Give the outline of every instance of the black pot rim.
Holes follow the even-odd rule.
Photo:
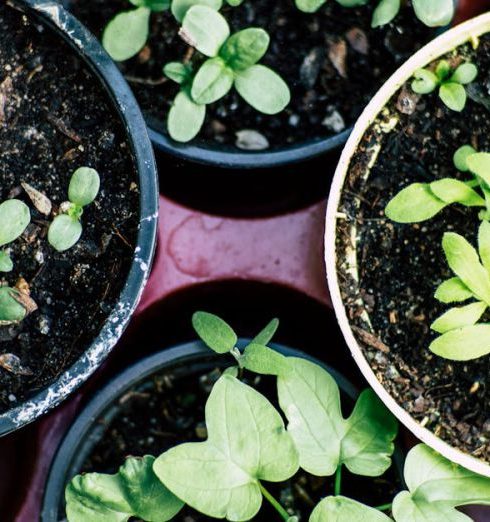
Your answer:
[[[117,397],[122,395],[140,381],[144,380],[152,374],[160,371],[166,367],[174,367],[204,359],[211,360],[222,360],[222,356],[216,355],[200,341],[194,341],[167,349],[150,356],[132,365],[106,384],[82,410],[65,435],[56,452],[47,479],[43,499],[41,517],[41,522],[58,522],[58,511],[61,499],[64,493],[67,474],[71,467],[74,455],[79,454],[79,448],[85,443],[85,438],[99,418],[107,410]],[[274,343],[269,345],[284,355],[304,358],[320,365],[330,373],[341,389],[345,393],[352,399],[356,398],[360,392],[342,374],[316,358],[298,350]],[[247,344],[247,340],[241,339],[237,346],[242,347]],[[91,441],[86,444],[95,443]]]
[[[131,147],[139,177],[140,191],[140,225],[131,268],[117,304],[107,319],[98,336],[74,364],[60,375],[52,384],[21,404],[0,415],[0,436],[10,433],[33,421],[56,406],[90,377],[108,355],[122,334],[138,303],[147,280],[155,249],[158,211],[158,187],[155,161],[145,122],[134,97],[129,87],[116,66],[102,48],[95,37],[57,2],[53,0],[8,0],[8,5],[18,9],[49,27],[65,41],[85,63],[96,77],[108,95],[115,110],[124,125],[128,142]]]

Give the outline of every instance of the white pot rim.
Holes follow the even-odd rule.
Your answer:
[[[329,289],[336,316],[344,337],[357,364],[370,385],[385,404],[399,420],[406,427],[419,439],[449,460],[483,476],[490,477],[490,463],[486,463],[450,445],[422,426],[404,409],[400,406],[379,381],[367,360],[352,331],[341,296],[336,265],[336,240],[337,214],[344,182],[348,172],[351,159],[366,131],[376,119],[386,104],[405,82],[411,78],[414,71],[427,65],[448,52],[465,43],[472,37],[478,37],[490,31],[490,12],[466,22],[444,33],[421,49],[399,68],[377,93],[361,115],[343,151],[332,182],[327,209],[325,241],[325,256]]]

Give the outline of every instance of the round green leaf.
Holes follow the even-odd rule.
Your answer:
[[[469,168],[467,162],[468,157],[478,152],[470,145],[464,145],[457,150],[454,155],[453,159],[455,167],[461,172],[465,172],[469,171]]]
[[[68,193],[69,200],[80,207],[86,206],[93,202],[97,196],[100,188],[100,177],[96,170],[88,167],[81,167],[74,172],[70,181]]]
[[[182,22],[185,16],[190,8],[196,5],[200,5],[207,6],[217,11],[221,10],[222,4],[222,0],[172,0],[171,9],[172,13],[177,20],[177,21]]]
[[[314,509],[308,522],[391,522],[390,518],[382,512],[367,506],[349,498],[341,496],[331,496],[323,499]]]
[[[19,291],[13,288],[6,286],[0,286],[0,322],[4,321],[7,322],[18,322],[23,320],[27,314],[26,310],[13,296],[20,293]]]
[[[199,311],[193,314],[192,320],[192,324],[196,332],[208,347],[218,353],[227,353],[235,347],[238,340],[236,334],[233,330],[224,320],[213,314]]]
[[[206,60],[196,74],[192,84],[191,95],[194,102],[201,105],[210,104],[218,100],[227,94],[233,85],[234,78],[233,71],[227,67],[222,58],[218,57]]]
[[[24,232],[28,225],[31,219],[29,208],[22,201],[15,199],[11,199],[0,204],[0,247],[12,242],[18,238]]]
[[[476,66],[472,63],[464,63],[458,67],[452,76],[451,81],[464,85],[473,82],[476,78],[478,74],[478,70]]]
[[[103,34],[102,41],[104,47],[110,56],[116,61],[124,61],[138,54],[141,49],[145,46],[149,35],[149,22],[151,11],[144,6],[134,10],[121,13],[111,20],[105,29]]]
[[[170,79],[175,82],[179,84],[185,84],[190,81],[192,74],[192,69],[190,65],[179,62],[170,62],[165,65],[163,69],[164,74]]]
[[[13,263],[9,255],[4,251],[0,251],[0,272],[11,272],[13,269]]]
[[[453,0],[411,0],[417,17],[426,25],[430,27],[443,26],[449,25],[454,15],[454,5]]]
[[[257,63],[264,55],[268,48],[270,40],[269,35],[263,29],[257,28],[248,28],[232,35],[225,43],[220,52],[221,57],[225,60],[228,66],[235,70],[243,70]]]
[[[439,81],[436,75],[431,71],[427,69],[420,69],[414,73],[414,79],[412,82],[412,89],[415,93],[420,94],[427,94],[433,92],[437,86]]]
[[[439,95],[444,104],[450,109],[456,112],[461,112],[465,108],[467,97],[465,89],[462,85],[454,82],[449,82],[442,85],[439,90]]]
[[[279,113],[289,104],[291,96],[288,86],[279,75],[267,67],[260,65],[253,65],[247,69],[236,74],[235,82],[235,86],[240,95],[253,107],[260,112],[271,115]]]
[[[190,141],[199,133],[204,121],[206,113],[206,106],[196,104],[185,91],[181,91],[177,94],[169,113],[167,123],[169,133],[172,138],[176,141],[184,143]]]
[[[48,234],[48,241],[54,249],[60,252],[66,251],[75,245],[81,237],[82,231],[82,226],[79,220],[68,215],[64,214],[57,215],[49,227]]]
[[[400,0],[381,0],[375,9],[373,13],[371,25],[374,28],[378,27],[383,26],[389,23],[396,17],[399,12],[400,8]]]
[[[184,18],[180,32],[181,37],[190,45],[206,56],[213,57],[217,56],[222,46],[226,41],[230,34],[230,28],[225,18],[219,13],[210,7],[201,5],[195,5],[188,10]]]
[[[431,218],[443,209],[447,204],[435,196],[430,189],[429,184],[414,183],[401,191],[389,202],[384,212],[388,218],[399,223],[414,223],[423,221]]]
[[[295,0],[297,8],[302,11],[308,13],[312,13],[317,11],[326,1],[327,0]]]

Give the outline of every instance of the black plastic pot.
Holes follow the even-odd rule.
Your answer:
[[[59,512],[63,507],[64,491],[66,484],[79,472],[83,464],[105,432],[110,423],[120,410],[118,399],[131,390],[138,390],[150,376],[168,370],[180,375],[203,371],[208,371],[217,366],[227,366],[234,361],[212,353],[202,342],[193,342],[162,351],[139,362],[132,366],[106,385],[88,404],[82,411],[66,435],[59,448],[52,464],[46,484],[41,515],[41,522],[57,522],[65,517]],[[334,377],[342,392],[353,401],[359,393],[353,385],[335,370],[303,352],[280,345],[271,345],[283,355],[305,358],[323,366]],[[397,451],[395,458],[398,473],[401,478],[401,454]],[[246,344],[246,340],[241,340],[238,345],[242,347]]]
[[[93,73],[101,88],[105,90],[126,131],[127,141],[131,148],[139,175],[140,195],[140,227],[131,268],[118,302],[97,337],[78,360],[58,377],[50,386],[40,391],[20,405],[0,415],[0,436],[16,430],[39,417],[68,397],[77,388],[96,370],[109,353],[123,332],[138,302],[147,279],[155,248],[158,207],[158,192],[156,166],[150,141],[148,137],[145,123],[138,106],[129,88],[117,68],[94,37],[71,15],[56,2],[51,0],[8,0],[8,4],[52,30],[68,44]]]

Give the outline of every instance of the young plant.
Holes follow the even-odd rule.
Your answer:
[[[74,172],[70,181],[68,193],[68,197],[69,201],[64,203],[60,207],[60,213],[55,217],[48,230],[48,241],[57,251],[62,252],[71,248],[77,243],[81,236],[82,232],[82,225],[80,220],[83,213],[84,208],[93,202],[97,196],[100,186],[100,179],[96,170],[86,167],[81,167]]]
[[[428,94],[433,92],[439,87],[438,94],[445,105],[450,109],[457,112],[461,112],[465,108],[467,99],[467,94],[464,86],[474,81],[478,74],[478,69],[473,63],[463,63],[453,70],[447,60],[441,60],[436,67],[435,73],[428,69],[421,69],[415,72],[412,87],[413,91],[418,94]]]
[[[11,243],[21,236],[30,222],[31,218],[29,208],[22,201],[15,199],[11,199],[0,204],[0,248],[1,248]],[[8,253],[4,250],[0,250],[0,272],[10,272],[13,268],[13,263]]]
[[[265,54],[269,46],[270,38],[264,30],[259,28],[248,28],[231,35],[229,25],[222,15],[208,6],[197,5],[190,8],[184,17],[180,34],[186,42],[208,58],[194,74],[189,66],[173,62],[166,65],[163,73],[182,86],[175,100],[168,117],[168,130],[173,139],[184,142],[194,138],[201,128],[205,117],[206,105],[214,103],[226,95],[234,86],[243,99],[258,111],[270,115],[276,114],[282,111],[290,101],[290,91],[283,79],[269,68],[257,63]]]
[[[432,27],[449,25],[454,15],[454,5],[453,0],[412,0],[412,4],[417,18],[426,25]],[[385,25],[393,21],[400,11],[402,0],[379,0],[378,4],[373,13],[372,24],[373,28]],[[328,0],[296,0],[296,4],[299,9],[308,13],[315,12]],[[348,8],[366,5],[370,0],[335,0],[341,5]]]

